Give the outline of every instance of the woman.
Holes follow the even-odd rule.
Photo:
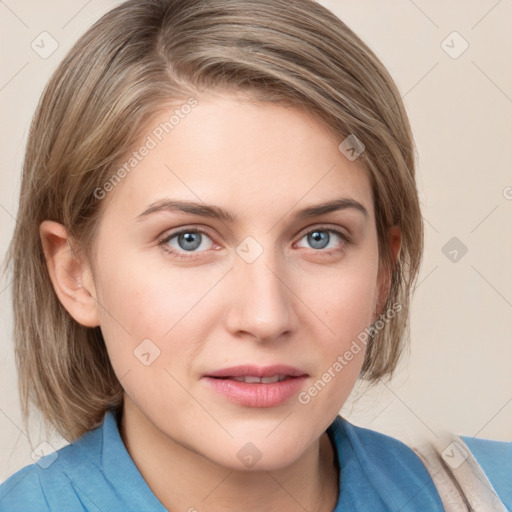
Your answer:
[[[35,116],[27,148],[18,221],[9,256],[13,269],[17,359],[25,415],[30,400],[71,444],[13,475],[0,489],[1,510],[317,510],[443,510],[443,501],[422,459],[400,441],[349,423],[337,415],[359,376],[371,382],[391,376],[404,346],[411,287],[416,279],[422,251],[422,222],[415,182],[413,140],[400,95],[388,72],[363,42],[333,14],[310,0],[219,1],[131,0],[110,11],[80,39],[50,80]]]

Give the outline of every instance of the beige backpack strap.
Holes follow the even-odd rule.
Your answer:
[[[441,432],[437,439],[421,442],[411,447],[422,461],[430,475],[440,496],[446,512],[507,512],[506,508],[496,493],[490,482],[468,447],[460,437],[450,432]]]

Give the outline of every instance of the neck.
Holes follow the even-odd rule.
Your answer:
[[[243,510],[249,512],[258,510],[300,512],[308,511],[331,512],[335,507],[338,497],[338,476],[333,448],[326,432],[316,441],[291,465],[271,471],[239,471],[219,465],[187,447],[171,439],[150,422],[126,396],[120,431],[124,444],[142,476],[154,494],[168,510],[223,512]]]

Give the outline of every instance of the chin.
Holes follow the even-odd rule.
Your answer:
[[[291,435],[289,431],[283,430],[282,434],[272,433],[266,440],[264,436],[251,436],[248,432],[244,439],[236,438],[223,443],[219,442],[216,446],[222,446],[222,452],[215,451],[206,456],[216,463],[220,465],[235,471],[247,471],[251,472],[266,471],[274,471],[286,468],[298,460],[308,448],[312,441],[303,437]]]

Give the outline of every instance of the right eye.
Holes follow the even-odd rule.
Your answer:
[[[192,255],[198,252],[205,252],[197,249],[202,247],[206,250],[211,249],[214,243],[205,231],[196,227],[194,228],[187,228],[176,231],[166,235],[159,243],[159,244],[164,250],[172,255],[177,257],[181,260],[188,259],[196,259]]]

